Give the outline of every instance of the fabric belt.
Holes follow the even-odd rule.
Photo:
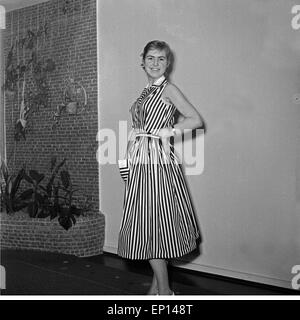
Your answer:
[[[158,139],[160,139],[160,136],[149,133],[136,133],[135,137],[136,136],[137,137],[144,136],[153,138]]]

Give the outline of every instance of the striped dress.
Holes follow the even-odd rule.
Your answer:
[[[123,204],[123,216],[120,228],[118,244],[118,255],[130,259],[144,259],[173,258],[183,256],[196,248],[196,241],[200,234],[184,177],[177,157],[174,152],[174,147],[170,144],[170,154],[166,153],[162,145],[161,139],[156,135],[160,128],[169,127],[174,123],[175,106],[164,101],[161,96],[164,89],[167,84],[167,80],[163,76],[153,85],[145,88],[140,96],[130,109],[133,127],[138,134],[129,148],[129,154],[132,161],[132,165],[128,179],[125,183],[125,188]]]

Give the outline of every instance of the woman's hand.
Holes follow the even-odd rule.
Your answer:
[[[171,138],[169,137],[173,136],[173,133],[172,128],[163,128],[159,130],[158,135],[159,136],[163,139],[163,138],[166,139]]]

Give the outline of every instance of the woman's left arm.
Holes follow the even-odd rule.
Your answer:
[[[175,131],[173,128],[164,128],[159,131],[159,135],[163,138],[167,138],[175,135],[174,134],[178,135],[182,134],[184,130],[189,129],[191,130],[196,128],[203,127],[204,123],[203,119],[199,113],[195,108],[185,97],[182,93],[176,86],[172,84],[168,84],[164,90],[162,97],[165,101],[173,103],[174,105],[180,113],[183,120],[175,124],[174,127]]]

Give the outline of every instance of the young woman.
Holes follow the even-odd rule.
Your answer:
[[[197,239],[200,235],[185,180],[177,157],[174,152],[174,146],[169,142],[170,137],[183,134],[184,129],[194,129],[203,126],[202,118],[196,109],[187,100],[178,88],[173,84],[169,83],[167,78],[170,70],[172,53],[167,43],[155,40],[150,42],[146,45],[142,54],[142,65],[148,80],[148,84],[131,108],[132,122],[135,133],[135,138],[129,149],[132,165],[128,179],[125,184],[123,215],[119,235],[118,254],[124,258],[148,260],[154,272],[152,284],[147,294],[170,295],[174,294],[169,285],[167,262],[170,259],[182,256],[196,249]],[[175,113],[177,109],[181,116],[181,121],[175,124]]]

